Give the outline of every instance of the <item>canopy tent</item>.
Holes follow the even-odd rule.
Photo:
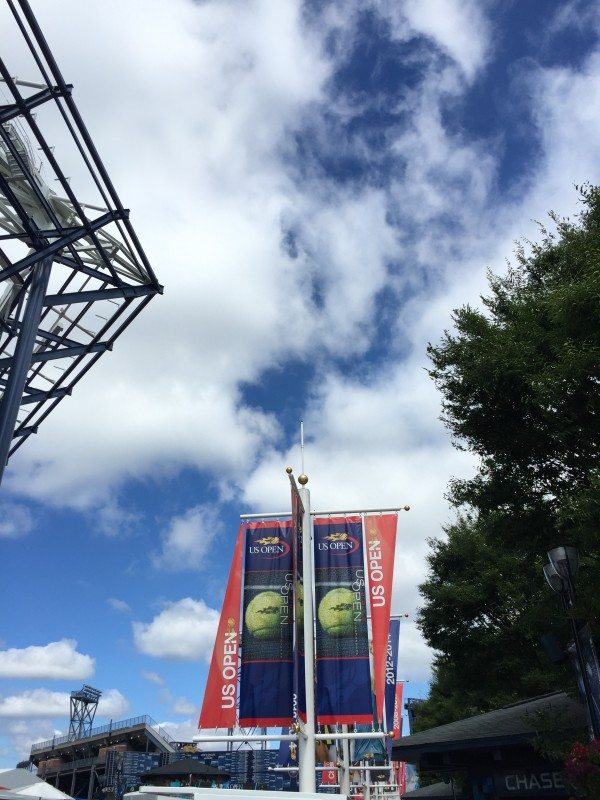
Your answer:
[[[63,792],[45,781],[41,781],[40,783],[34,783],[16,790],[13,790],[15,794],[20,797],[41,798],[44,800],[65,800],[71,796]]]
[[[35,783],[44,783],[44,781],[31,771],[21,768],[0,770],[0,790],[7,790],[14,791],[20,788],[28,786]]]
[[[39,798],[43,800],[71,800],[69,796],[28,770],[24,769],[13,769],[0,772],[0,800],[16,800],[16,798]]]

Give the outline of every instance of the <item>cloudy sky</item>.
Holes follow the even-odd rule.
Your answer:
[[[290,503],[285,466],[300,467],[298,420],[305,420],[306,466],[314,509],[412,505],[400,520],[394,607],[411,615],[401,634],[400,669],[409,696],[425,695],[431,656],[413,624],[427,543],[453,515],[443,497],[449,479],[474,470],[472,457],[454,450],[439,420],[440,400],[426,373],[426,343],[439,340],[454,308],[485,291],[487,266],[502,272],[518,238],[532,236],[550,208],[569,216],[579,208],[574,185],[599,180],[600,62],[598,4],[588,0],[89,0],[30,0],[45,33],[148,256],[165,289],[11,461],[0,494],[3,611],[0,632],[0,767],[27,756],[31,742],[68,729],[68,693],[86,681],[104,691],[97,722],[147,713],[179,737],[192,735],[200,703],[240,512],[285,510]],[[3,59],[19,63],[18,39],[3,37]]]

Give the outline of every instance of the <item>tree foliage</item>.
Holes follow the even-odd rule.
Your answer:
[[[548,549],[557,544],[574,544],[582,553],[577,613],[594,623],[600,610],[600,594],[596,591],[600,526],[600,188],[587,186],[579,190],[585,208],[574,222],[551,215],[553,231],[541,226],[541,243],[524,242],[517,247],[516,260],[504,276],[489,275],[490,293],[482,299],[483,311],[465,305],[453,313],[454,330],[445,332],[440,345],[427,347],[432,366],[429,372],[443,396],[443,419],[457,448],[470,450],[479,457],[479,469],[471,479],[451,481],[448,497],[458,510],[457,520],[446,529],[446,537],[431,541],[428,578],[420,588],[424,602],[418,620],[427,641],[436,651],[433,682],[420,727],[450,721],[463,715],[571,684],[570,671],[551,665],[539,646],[539,635],[553,630],[565,643],[569,633],[558,600],[545,585],[541,569]]]

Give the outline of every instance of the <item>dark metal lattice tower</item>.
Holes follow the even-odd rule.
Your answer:
[[[74,740],[90,736],[94,718],[97,708],[99,699],[102,693],[101,690],[96,689],[88,685],[83,685],[81,689],[70,693],[70,712],[69,739]]]
[[[3,56],[0,60],[0,482],[8,457],[24,442],[105,351],[111,350],[116,339],[156,293],[163,293],[129,220],[72,97],[72,86],[65,81],[27,0],[1,0],[0,27],[3,32]],[[51,131],[54,143],[50,145],[43,131]],[[5,63],[6,51],[16,64]],[[14,78],[17,69],[26,79]]]

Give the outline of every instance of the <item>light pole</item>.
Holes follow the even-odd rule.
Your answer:
[[[576,598],[575,583],[579,568],[579,553],[577,548],[569,546],[558,546],[548,552],[549,563],[545,564],[543,569],[546,580],[553,591],[560,595],[563,607],[570,621],[578,666],[582,681],[591,729],[591,739],[600,739],[600,732],[594,709],[592,691],[583,655],[580,637],[573,611]]]

